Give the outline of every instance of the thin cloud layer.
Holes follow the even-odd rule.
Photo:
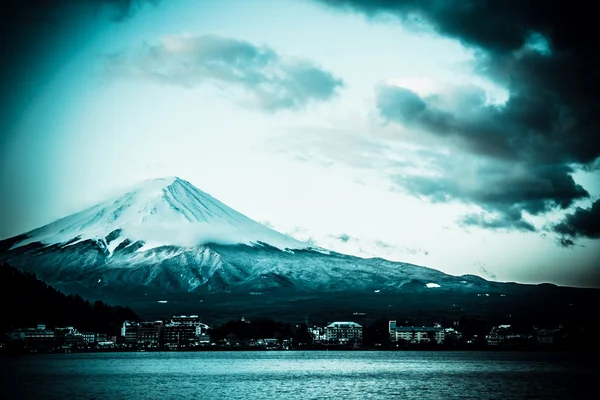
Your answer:
[[[107,56],[107,67],[111,73],[119,76],[134,77],[151,80],[159,83],[190,88],[206,84],[218,85],[226,90],[242,89],[243,94],[248,95],[253,106],[266,111],[275,111],[285,109],[301,109],[311,102],[326,101],[332,99],[343,85],[342,80],[308,60],[284,57],[268,47],[260,46],[244,41],[214,35],[174,36],[163,38],[160,44],[147,46],[139,51],[115,54]]]
[[[370,17],[387,14],[400,18],[406,25],[431,29],[444,36],[456,39],[475,51],[474,72],[506,89],[510,96],[503,105],[488,105],[484,91],[471,87],[452,88],[424,98],[406,88],[384,85],[377,88],[377,108],[385,119],[436,138],[441,143],[454,149],[453,159],[442,157],[436,161],[437,173],[424,176],[403,175],[395,181],[409,190],[437,201],[457,200],[478,205],[484,213],[466,216],[461,223],[493,229],[502,227],[533,231],[533,225],[523,218],[523,213],[538,215],[554,209],[567,209],[580,199],[589,198],[588,192],[573,180],[572,175],[577,168],[592,169],[600,156],[600,120],[600,104],[596,99],[600,88],[600,60],[593,37],[594,16],[579,5],[551,0],[542,4],[517,1],[501,2],[472,2],[440,0],[432,2],[379,0],[318,0],[330,6],[363,13]],[[555,227],[555,231],[578,237],[596,238],[597,220],[589,222],[594,226],[583,229],[575,216],[583,213],[579,209]]]
[[[381,257],[389,259],[399,259],[400,255],[419,255],[428,256],[430,251],[417,247],[409,247],[390,243],[380,240],[376,240],[361,238],[344,233],[338,234],[328,234],[317,238],[309,236],[307,231],[297,227],[286,233],[295,237],[301,238],[302,241],[318,246],[347,254],[353,253],[358,256],[363,257]]]

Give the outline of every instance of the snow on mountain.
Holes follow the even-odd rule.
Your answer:
[[[435,286],[437,292],[447,290],[493,291],[490,283],[482,279],[475,281],[467,277],[455,277],[430,268],[376,258],[366,259],[333,252],[312,246],[277,232],[237,212],[184,180],[174,177],[145,181],[130,189],[123,195],[19,236],[0,242],[0,260],[32,273],[67,293],[85,293],[92,298],[100,298],[108,292],[111,296],[141,290],[144,296],[149,293],[248,292],[277,290],[303,292],[366,291],[371,293],[375,290],[386,291],[426,290]]]
[[[122,196],[97,205],[27,233],[27,238],[13,245],[11,250],[37,242],[47,245],[61,244],[74,245],[87,240],[101,241],[110,255],[125,239],[132,243],[140,240],[145,244],[136,251],[141,252],[161,246],[193,247],[209,243],[222,244],[240,244],[255,245],[264,243],[282,250],[311,248],[307,244],[274,231],[234,210],[186,181],[176,177],[171,177],[145,181],[137,185]],[[120,232],[118,237],[107,243],[106,238],[114,231]]]

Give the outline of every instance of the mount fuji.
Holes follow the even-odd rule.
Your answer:
[[[47,246],[52,245],[72,246],[89,240],[96,241],[99,247],[110,257],[121,244],[128,242],[121,250],[136,243],[143,244],[141,248],[136,249],[136,253],[142,253],[151,249],[166,246],[191,247],[205,243],[255,245],[266,243],[282,250],[288,248],[308,248],[308,245],[272,230],[254,221],[232,209],[206,193],[198,189],[186,181],[176,177],[171,177],[145,181],[133,187],[123,195],[30,232],[26,234],[27,238],[14,244],[13,249],[38,242]]]
[[[472,275],[452,276],[430,268],[376,258],[367,259],[341,254],[310,245],[275,231],[241,214],[180,178],[173,177],[145,181],[128,190],[125,194],[21,235],[0,242],[0,261],[29,272],[64,292],[129,304],[143,298],[156,303],[157,299],[192,297],[197,307],[198,296],[215,295],[224,301],[234,298],[245,299],[235,307],[257,305],[262,295],[326,297],[335,293],[348,295],[356,299],[355,293],[397,296],[408,293],[463,293],[505,296],[508,291],[522,285],[491,282]]]

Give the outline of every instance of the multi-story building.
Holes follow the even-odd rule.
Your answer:
[[[96,340],[96,333],[92,332],[81,332],[81,337],[82,335],[83,340],[86,344],[91,345],[95,344]]]
[[[528,333],[522,333],[516,332],[511,325],[499,325],[492,328],[490,332],[486,337],[486,341],[488,345],[494,346],[501,345],[517,345],[527,343],[533,340],[533,335]]]
[[[75,347],[85,343],[82,334],[78,330],[73,327],[62,327],[60,328],[55,328],[54,332],[56,337],[63,345],[63,347]]]
[[[434,341],[440,344],[444,342],[445,334],[443,327],[439,326],[397,326],[396,321],[389,321],[389,329],[390,339],[393,343],[402,340],[411,343],[425,343]]]
[[[42,324],[34,328],[29,328],[19,329],[11,333],[9,337],[14,340],[23,340],[27,346],[35,348],[40,347],[48,348],[67,347],[73,347],[86,344],[95,344],[95,333],[88,332],[86,333],[81,333],[73,327],[58,327],[51,329]]]
[[[151,322],[142,322],[138,324],[137,329],[136,335],[137,345],[141,347],[157,347],[161,345],[163,335],[164,325],[162,321],[155,321]]]
[[[122,326],[121,331],[121,338],[124,344],[128,346],[134,346],[137,342],[137,333],[138,323],[135,322],[125,321]]]
[[[511,335],[511,325],[499,325],[492,328],[490,332],[486,337],[486,341],[488,345],[494,346],[502,344],[506,342],[510,333]]]
[[[13,339],[20,339],[24,341],[26,345],[34,347],[41,346],[50,346],[54,345],[57,341],[57,337],[53,329],[47,329],[45,325],[39,325],[35,328],[30,328],[20,329],[16,331],[11,335]]]
[[[325,330],[323,327],[314,326],[310,328],[308,328],[308,331],[312,338],[315,344],[316,343],[320,343],[327,340]]]
[[[201,322],[198,315],[193,315],[187,316],[184,315],[180,316],[174,316],[171,321],[171,325],[184,326],[192,326],[196,328],[196,335],[200,336],[206,334],[209,328],[209,326]]]
[[[164,340],[165,346],[170,347],[187,347],[194,346],[198,344],[198,336],[196,333],[196,327],[187,325],[174,325],[170,323],[165,325],[164,330]]]
[[[96,342],[107,341],[109,340],[108,335],[104,333],[96,333]],[[116,340],[117,339],[113,340],[116,341]]]
[[[560,330],[559,328],[556,328],[552,329],[536,329],[535,332],[537,342],[541,344],[549,345],[554,343],[557,337]]]
[[[450,340],[451,342],[455,342],[461,339],[462,339],[462,333],[458,331],[454,328],[445,328],[444,331],[445,332],[444,336],[444,340]]]
[[[327,341],[331,343],[346,343],[351,342],[358,343],[362,342],[363,327],[355,322],[333,322],[325,327],[325,336]]]
[[[199,321],[201,319],[196,315],[184,316],[174,316],[170,322],[164,326],[164,342],[167,347],[186,347],[195,346],[203,342],[210,341],[206,336],[209,326]]]

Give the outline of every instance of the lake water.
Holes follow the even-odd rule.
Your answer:
[[[420,399],[599,399],[600,370],[594,355],[547,353],[500,352],[455,352],[271,351],[267,352],[159,352],[65,354],[20,356],[1,359],[3,398],[52,399],[337,399],[383,399],[387,398]]]

